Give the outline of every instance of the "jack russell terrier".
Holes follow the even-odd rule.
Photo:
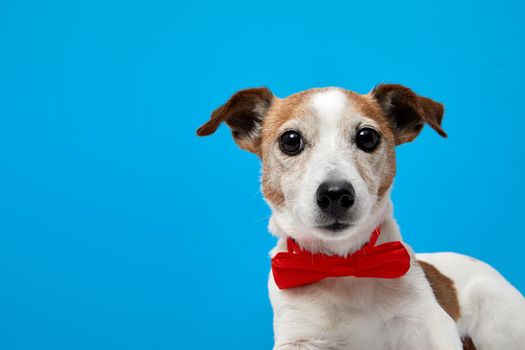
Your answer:
[[[525,349],[525,298],[491,266],[467,256],[451,253],[415,254],[402,238],[392,212],[390,194],[396,169],[395,147],[415,139],[426,123],[441,136],[447,137],[441,126],[444,109],[443,105],[399,85],[382,84],[365,95],[339,88],[319,88],[307,90],[282,99],[276,97],[266,88],[256,88],[239,91],[212,113],[210,120],[196,131],[200,136],[211,135],[223,121],[230,127],[235,141],[240,147],[259,156],[262,161],[262,191],[272,211],[269,229],[279,240],[272,252],[272,270],[269,280],[269,292],[274,314],[274,349],[458,350],[462,349],[499,350]]]

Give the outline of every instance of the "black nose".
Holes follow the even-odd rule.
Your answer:
[[[322,211],[335,217],[339,217],[346,213],[351,208],[354,203],[355,192],[353,187],[348,181],[327,181],[320,185],[317,191],[316,197],[318,206]]]

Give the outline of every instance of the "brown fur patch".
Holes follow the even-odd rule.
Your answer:
[[[437,301],[450,317],[456,321],[460,318],[460,306],[454,283],[450,278],[444,275],[434,266],[426,262],[418,260],[418,261],[424,272],[426,277],[432,288]]]
[[[425,123],[429,125],[439,134],[444,137],[448,137],[441,126],[444,110],[443,105],[430,99],[416,94],[408,88],[397,84],[380,84],[373,89],[371,96],[376,99],[383,111],[390,121],[396,136],[396,144],[400,144],[412,141],[421,131]]]
[[[476,350],[475,346],[471,338],[470,337],[462,338],[463,350]]]
[[[269,89],[264,88],[254,88],[241,90],[235,94],[224,104],[215,110],[208,121],[197,130],[197,135],[202,136],[206,136],[214,133],[222,122],[226,122],[231,129],[234,140],[241,148],[253,153],[260,155],[260,135],[259,130],[267,111],[275,98]]]
[[[264,120],[262,130],[261,151],[260,155],[263,163],[262,183],[263,193],[266,199],[276,206],[280,206],[284,204],[285,198],[280,185],[270,181],[270,171],[275,171],[275,169],[269,169],[267,158],[267,153],[271,151],[271,145],[278,136],[281,126],[289,120],[293,118],[298,118],[305,114],[308,98],[314,93],[321,89],[311,89],[294,94],[283,99],[275,98],[273,103],[268,112]]]
[[[370,94],[362,95],[352,91],[344,90],[351,102],[363,115],[372,119],[377,123],[380,132],[383,138],[383,142],[386,142],[387,148],[387,162],[383,168],[384,173],[377,193],[378,197],[382,197],[390,187],[394,178],[396,171],[395,147],[396,143],[394,134],[390,122],[384,114],[382,109],[375,99]],[[357,163],[358,169],[365,180],[367,175],[360,168],[359,162]]]
[[[285,198],[283,193],[282,192],[282,191],[277,190],[270,186],[265,186],[264,188],[263,186],[263,191],[265,198],[271,202],[273,204],[277,206],[281,206],[285,202]]]
[[[263,148],[273,142],[273,140],[277,138],[281,126],[286,122],[291,119],[300,117],[305,114],[307,108],[307,104],[310,96],[315,93],[322,90],[322,89],[315,88],[315,89],[306,90],[289,96],[283,99],[276,99],[267,114],[263,124],[262,133],[262,140]]]
[[[268,170],[263,170],[262,181],[262,189],[264,197],[272,204],[277,207],[282,206],[285,202],[285,197],[283,192],[280,186],[271,183],[269,179],[270,177]]]

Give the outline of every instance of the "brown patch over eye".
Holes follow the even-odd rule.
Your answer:
[[[371,182],[372,174],[368,172],[381,172],[381,178],[377,192],[378,197],[382,197],[386,194],[392,183],[396,170],[395,145],[395,138],[389,121],[385,116],[381,108],[375,99],[369,94],[363,95],[350,91],[345,91],[355,107],[360,111],[362,115],[371,119],[375,122],[373,129],[377,130],[380,135],[380,141],[377,147],[383,143],[386,153],[386,162],[382,162],[380,169],[373,170],[367,168],[358,162],[356,162],[359,171],[364,180],[368,183]],[[370,138],[370,141],[370,145],[374,144]]]
[[[312,89],[295,94],[283,99],[275,99],[264,121],[262,129],[262,134],[261,153],[263,165],[262,186],[264,197],[275,206],[281,206],[286,202],[285,197],[278,179],[280,176],[278,167],[270,165],[271,161],[271,153],[274,148],[276,140],[279,142],[281,129],[284,123],[291,119],[300,117],[306,108],[304,103],[308,101],[308,97],[318,89]],[[283,145],[279,145],[281,153]],[[303,144],[299,149],[304,146],[304,139]],[[290,152],[293,149],[289,148]]]

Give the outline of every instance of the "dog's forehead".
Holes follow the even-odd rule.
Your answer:
[[[315,121],[324,124],[323,126],[333,125],[337,125],[342,118],[356,116],[360,116],[368,118],[372,120],[381,128],[386,126],[385,120],[377,103],[369,94],[364,95],[345,89],[333,87],[327,88],[316,88],[303,91],[275,101],[265,119],[263,127],[263,140],[268,141],[275,138],[284,126],[294,120],[302,120],[313,117]]]
[[[317,92],[311,95],[308,101],[308,106],[312,114],[316,116],[320,120],[327,123],[337,123],[343,115],[351,106],[351,101],[348,95],[339,89],[325,89]]]

